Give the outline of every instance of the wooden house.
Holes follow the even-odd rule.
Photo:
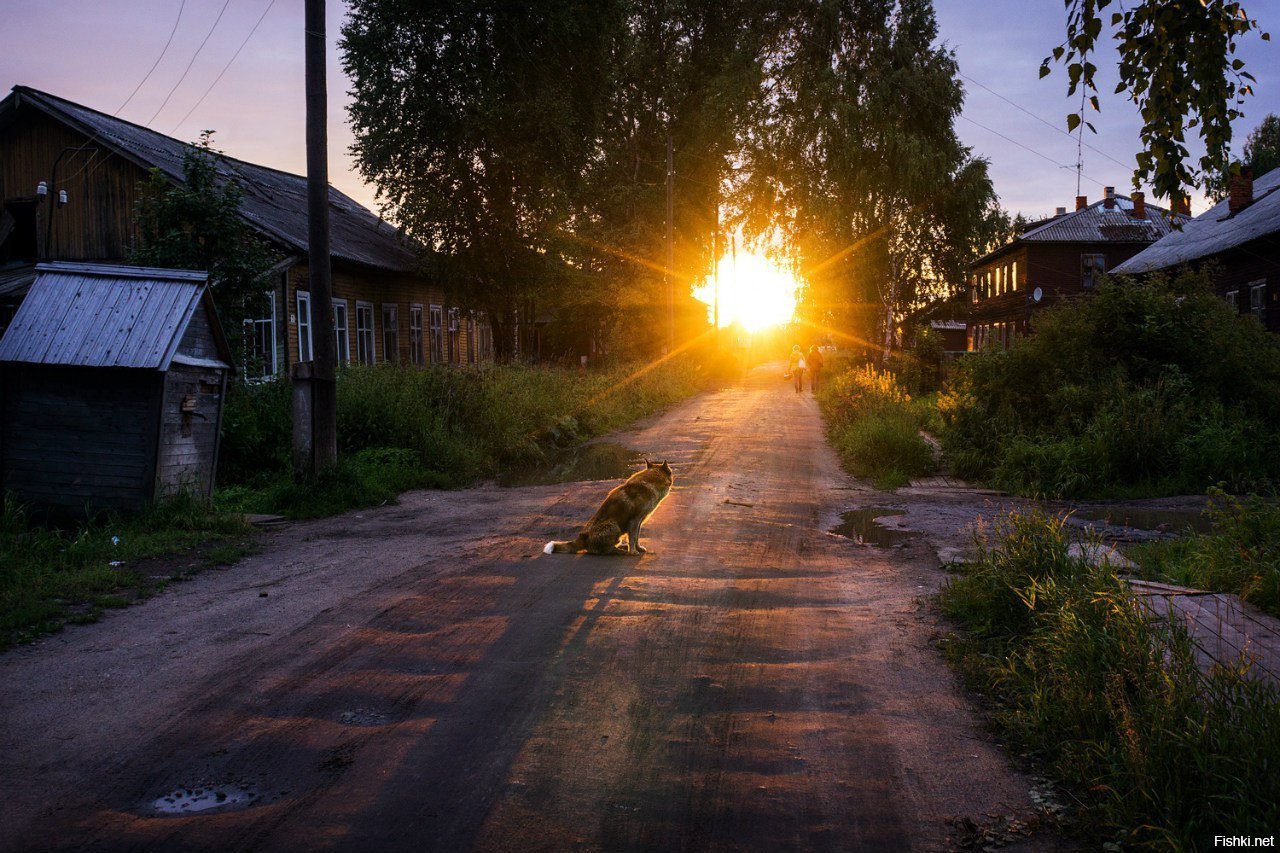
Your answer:
[[[185,490],[209,497],[214,489],[219,434],[231,352],[216,315],[203,272],[85,264],[53,263],[37,265],[35,280],[0,342],[0,491],[13,491],[21,500],[66,513],[105,509],[136,510],[151,500]]]
[[[991,345],[1007,345],[1014,337],[1028,333],[1033,324],[1035,312],[1091,291],[1101,275],[1123,263],[1173,230],[1168,211],[1146,203],[1141,193],[1135,193],[1132,198],[1116,194],[1113,187],[1106,187],[1106,196],[1090,205],[1084,195],[1077,198],[1074,212],[1059,207],[1054,216],[1033,223],[1011,241],[970,264],[968,290],[970,305],[968,321],[968,351]]]
[[[1211,265],[1215,290],[1241,314],[1250,314],[1272,331],[1280,332],[1280,169],[1275,169],[1256,180],[1247,172],[1231,182],[1228,197],[1186,224],[1181,231],[1171,233],[1116,268],[1116,273],[1141,274],[1183,266]]]
[[[183,158],[192,148],[187,143],[73,102],[24,86],[16,86],[0,105],[0,280],[40,259],[119,263],[137,238],[132,218],[139,186],[154,168],[175,185],[183,181]],[[397,229],[337,190],[330,188],[330,205],[335,341],[340,362],[415,364],[475,362],[492,356],[492,337],[483,317],[448,299],[443,288],[420,272],[419,258]],[[246,318],[242,329],[253,370],[265,375],[287,371],[295,362],[311,360],[307,255],[307,205],[305,177],[223,156],[218,165],[220,179],[237,181],[243,190],[241,215],[281,258],[266,290],[262,316]],[[12,287],[7,296],[0,291],[0,325],[22,294]]]

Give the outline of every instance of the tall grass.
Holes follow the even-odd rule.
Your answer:
[[[1131,555],[1144,578],[1216,592],[1233,593],[1274,616],[1280,617],[1280,509],[1274,502],[1257,497],[1237,498],[1214,489],[1208,514],[1212,522],[1212,532],[1188,534],[1175,540],[1150,543],[1132,549]]]
[[[834,377],[819,393],[818,397],[827,425],[829,438],[847,470],[856,476],[871,478],[879,488],[891,489],[903,485],[911,479],[929,472],[934,467],[932,450],[920,435],[920,430],[928,423],[932,406],[915,400],[899,385],[893,373],[868,365],[849,369]]]
[[[224,506],[261,511],[281,511],[293,516],[315,516],[390,500],[406,488],[460,486],[513,468],[538,463],[556,451],[646,416],[697,391],[708,378],[694,362],[676,359],[647,369],[632,364],[584,374],[572,369],[507,365],[462,369],[352,366],[340,372],[338,384],[338,435],[341,464],[317,483],[294,484],[289,474],[290,428],[289,388],[283,380],[238,389],[229,401],[220,477],[224,488],[219,498]]]
[[[93,621],[104,607],[123,606],[136,597],[150,595],[164,582],[135,570],[141,560],[187,551],[198,545],[214,542],[232,542],[235,549],[243,547],[250,528],[240,517],[210,512],[204,501],[184,495],[154,505],[137,515],[102,514],[75,525],[60,527],[32,521],[25,508],[10,495],[5,497],[0,523],[0,648],[56,629],[68,621]]]
[[[1037,757],[1079,799],[1079,831],[1096,847],[1108,842],[1141,849],[1209,849],[1218,834],[1272,835],[1280,821],[1280,694],[1272,687],[1243,677],[1243,668],[1218,668],[1204,675],[1197,667],[1191,642],[1183,627],[1145,616],[1112,569],[1095,567],[1070,555],[1063,519],[1032,513],[1006,517],[981,552],[940,594],[941,608],[966,630],[946,644],[948,656],[970,683],[993,699],[995,723],[1014,748]]]

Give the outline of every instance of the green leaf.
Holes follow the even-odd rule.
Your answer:
[[[1068,132],[1074,131],[1081,123],[1081,117],[1075,113],[1071,113],[1067,115],[1067,120]]]
[[[1046,60],[1046,62],[1040,66],[1039,77],[1042,78],[1049,75],[1052,72]]]

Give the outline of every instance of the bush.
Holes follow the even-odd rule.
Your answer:
[[[1156,849],[1210,848],[1215,833],[1270,834],[1280,818],[1280,696],[1272,686],[1243,678],[1243,668],[1218,668],[1205,675],[1197,667],[1192,643],[1182,625],[1147,619],[1111,569],[1094,567],[1069,555],[1063,520],[1036,513],[1010,516],[999,525],[994,539],[941,593],[942,608],[966,627],[966,634],[947,642],[948,655],[970,682],[995,700],[995,722],[1016,748],[1039,757],[1082,803],[1081,830],[1089,839]]]
[[[1207,274],[1182,273],[1174,279],[1158,276],[1139,281],[1124,279],[1103,282],[1095,295],[1050,309],[1038,321],[1035,335],[1017,340],[1008,350],[990,349],[963,359],[939,401],[943,444],[956,474],[1020,493],[1068,497],[1200,492],[1218,481],[1237,491],[1262,487],[1280,478],[1280,458],[1263,450],[1280,436],[1274,425],[1280,417],[1280,343],[1251,318],[1238,316],[1209,290]]]
[[[847,469],[856,476],[872,478],[880,488],[897,488],[913,478],[929,472],[934,464],[932,450],[920,435],[930,407],[916,405],[890,372],[880,370],[872,365],[848,370],[834,377],[819,393],[819,399],[827,424],[829,437]]]

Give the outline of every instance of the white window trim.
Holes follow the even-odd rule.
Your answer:
[[[297,310],[297,331],[299,355],[299,361],[312,361],[314,357],[314,352],[310,313],[311,303],[309,291],[297,290],[295,295]],[[304,357],[304,340],[305,342],[306,357]]]
[[[411,303],[409,316],[411,359],[411,364],[422,365],[426,363],[424,325],[424,309],[422,303]],[[417,324],[415,328],[415,316]]]
[[[428,360],[432,363],[443,363],[446,359],[444,333],[444,319],[443,306],[439,304],[430,304],[429,309],[428,321],[429,337],[428,343],[430,355]],[[436,347],[438,342],[438,352]]]
[[[331,299],[331,308],[333,314],[336,352],[335,357],[339,365],[350,363],[350,341],[349,332],[350,316],[347,299]],[[337,310],[340,306],[342,310],[343,322],[341,326],[337,323]]]
[[[377,329],[375,306],[371,301],[356,300],[356,320],[357,342],[356,358],[359,363],[371,365],[376,364],[377,358],[377,349],[376,345]],[[364,336],[367,331],[368,335],[369,351],[367,361],[364,357],[361,350],[365,341]],[[369,320],[369,325],[367,329],[361,327],[361,313],[366,309]]]
[[[276,374],[278,365],[277,352],[277,314],[274,288],[263,292],[268,301],[269,311],[267,317],[246,319],[244,324],[252,327],[252,338],[256,342],[260,324],[266,323],[269,330],[270,345],[265,353],[266,359],[262,373],[251,377],[245,377],[250,381],[257,381],[269,378]]]

